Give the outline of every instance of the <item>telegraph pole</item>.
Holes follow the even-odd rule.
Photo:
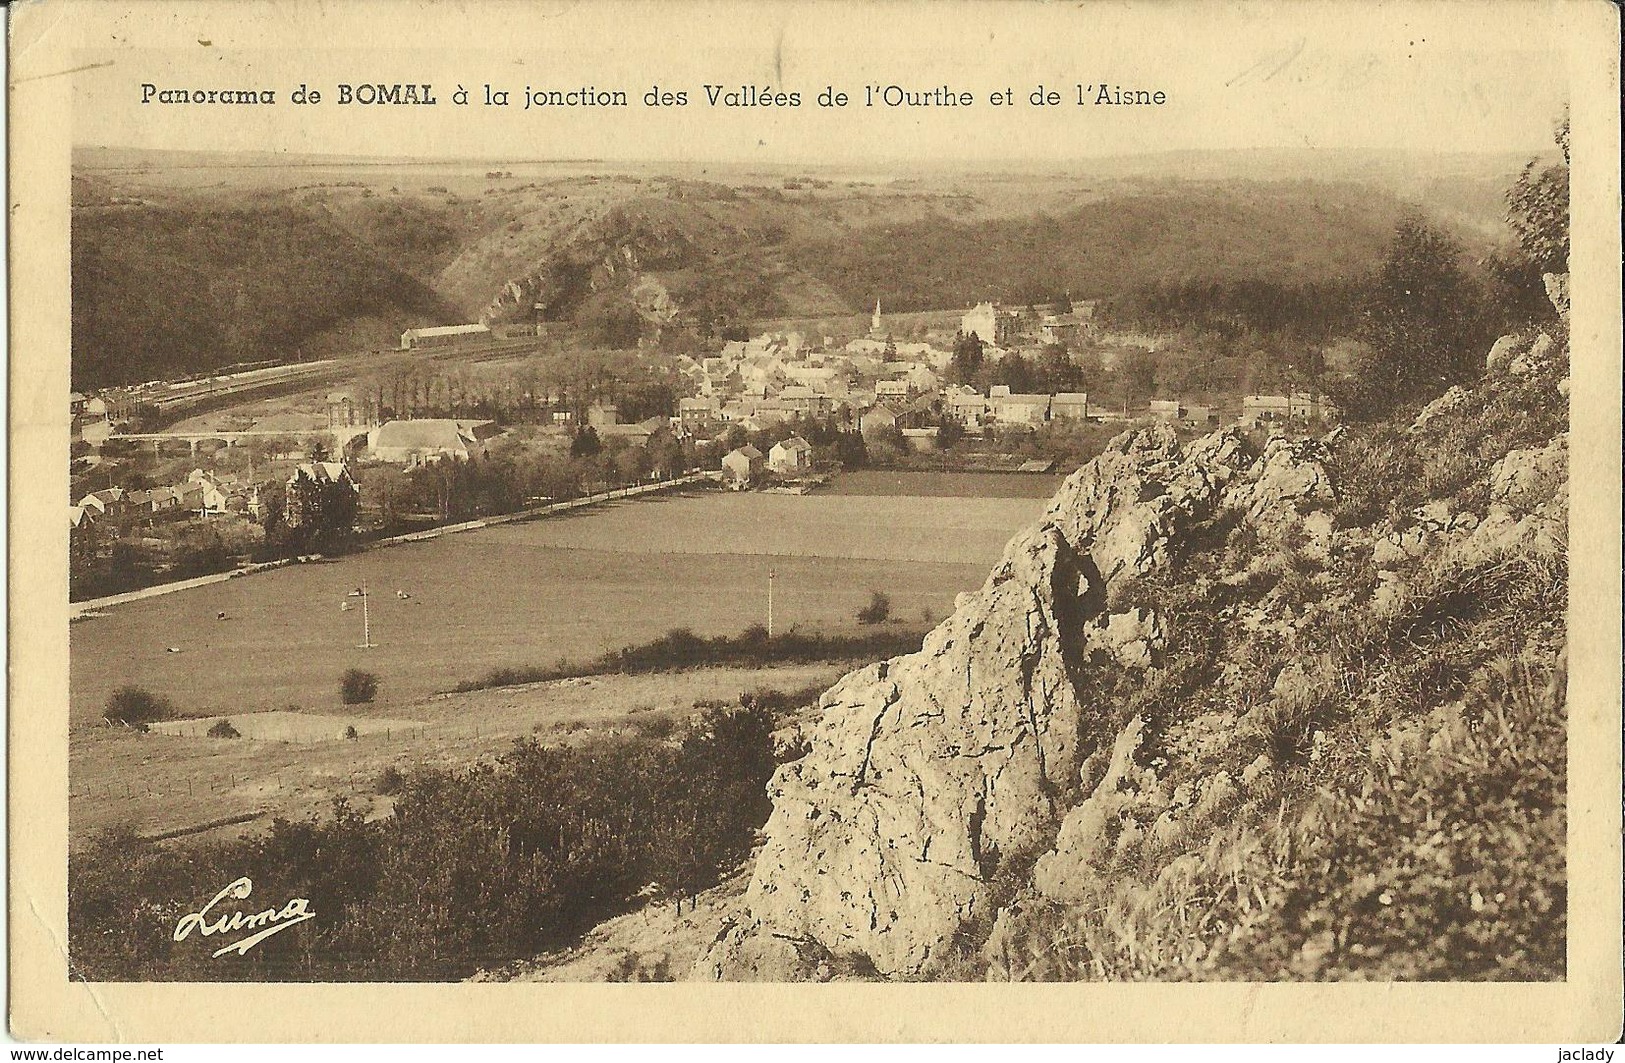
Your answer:
[[[770,569],[768,577],[767,620],[767,635],[770,640],[773,635],[773,600],[774,582],[776,574],[774,570]]]
[[[362,588],[363,616],[363,627],[364,635],[363,642],[359,648],[369,649],[374,647],[370,640],[370,617],[367,588],[364,581]]]

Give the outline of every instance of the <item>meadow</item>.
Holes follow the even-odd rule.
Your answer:
[[[835,478],[828,489],[830,495],[881,496],[911,496],[925,498],[1037,499],[1046,501],[1056,493],[1065,478],[1064,474],[1041,474],[893,469],[865,469],[844,472]]]
[[[710,494],[633,502],[374,551],[330,562],[297,566],[123,605],[71,626],[70,725],[97,724],[109,692],[131,682],[168,698],[186,715],[228,714],[298,707],[311,712],[338,709],[338,677],[348,667],[363,667],[380,675],[380,713],[501,667],[521,667],[584,659],[685,626],[702,635],[732,634],[766,620],[768,573],[773,572],[775,629],[850,630],[873,590],[890,595],[894,617],[913,623],[946,615],[957,593],[977,587],[1011,535],[1042,510],[1042,499]],[[372,648],[363,650],[360,602],[348,594],[364,584],[369,591]]]

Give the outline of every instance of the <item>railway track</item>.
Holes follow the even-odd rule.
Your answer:
[[[413,352],[386,351],[347,355],[303,365],[297,364],[255,371],[254,379],[213,378],[165,395],[139,398],[140,402],[152,405],[166,424],[254,396],[272,397],[340,381],[394,356],[410,356],[421,362],[442,362],[450,360],[482,362],[519,354],[539,348],[541,341],[533,337],[528,338]]]

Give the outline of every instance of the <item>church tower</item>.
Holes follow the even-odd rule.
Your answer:
[[[882,330],[881,307],[879,299],[877,299],[873,313],[871,323],[871,335],[878,335]]]

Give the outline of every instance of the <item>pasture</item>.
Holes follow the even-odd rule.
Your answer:
[[[94,725],[111,690],[131,682],[166,697],[188,715],[231,715],[296,706],[312,712],[338,712],[338,677],[348,667],[362,667],[381,676],[378,715],[501,666],[524,666],[587,658],[685,626],[703,635],[730,634],[766,619],[768,573],[773,570],[775,629],[851,630],[872,589],[891,595],[894,616],[913,622],[947,615],[956,593],[978,587],[1010,536],[1042,511],[1043,499],[705,494],[635,501],[374,551],[327,563],[300,565],[115,607],[70,629],[70,726]],[[361,650],[362,613],[349,592],[367,585],[374,648]]]
[[[547,743],[581,741],[625,730],[655,729],[681,722],[700,700],[734,701],[743,693],[764,688],[785,691],[828,687],[846,670],[841,665],[825,664],[578,679],[422,699],[383,713],[364,706],[322,714],[271,712],[230,716],[242,738],[208,738],[206,721],[177,721],[142,734],[119,728],[78,728],[69,735],[70,844],[77,846],[99,830],[127,829],[148,835],[186,830],[213,838],[253,833],[276,815],[297,818],[330,812],[333,797],[342,797],[368,817],[389,814],[393,798],[377,791],[385,768],[452,767],[507,751],[518,738],[534,736]],[[346,725],[356,727],[356,738],[343,737]]]
[[[1042,474],[891,469],[865,469],[840,473],[827,490],[831,495],[882,496],[911,496],[939,498],[1027,499],[1049,500],[1055,494],[1066,477],[1063,473]]]

